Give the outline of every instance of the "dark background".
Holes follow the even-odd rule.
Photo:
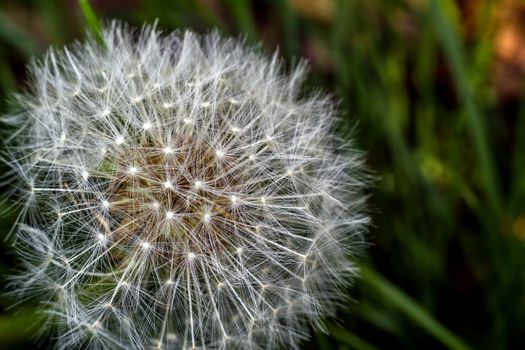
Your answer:
[[[525,2],[517,0],[270,0],[266,1],[212,0],[92,0],[93,9],[102,20],[118,18],[137,25],[157,19],[161,29],[189,28],[203,33],[215,27],[227,35],[245,35],[250,43],[260,42],[269,54],[277,48],[291,65],[304,56],[312,66],[306,89],[319,86],[341,100],[342,134],[354,129],[355,146],[367,151],[367,164],[378,177],[370,192],[369,210],[374,223],[368,235],[369,245],[362,257],[363,275],[349,292],[348,306],[327,324],[331,334],[318,333],[303,347],[310,349],[434,349],[461,348],[461,344],[454,346],[454,336],[439,326],[437,320],[466,343],[477,349],[525,349],[525,139],[525,113],[523,77],[525,69]],[[57,47],[85,37],[86,29],[82,13],[76,0],[0,0],[0,114],[7,113],[6,97],[24,87],[26,64],[32,55],[41,56],[49,45]],[[14,306],[16,299],[0,296],[0,349],[28,347],[39,321],[34,312],[37,303]],[[0,275],[6,276],[13,272],[14,260],[9,241],[0,240]],[[17,212],[5,201],[0,220],[0,234],[5,236],[13,224]],[[44,335],[40,347],[47,347],[49,342]]]

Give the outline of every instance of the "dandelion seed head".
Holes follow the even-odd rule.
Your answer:
[[[38,295],[44,299],[46,311],[59,331],[57,348],[143,349],[152,348],[296,348],[308,335],[309,324],[319,325],[324,317],[334,313],[345,286],[356,273],[354,257],[369,218],[362,213],[364,181],[361,153],[333,134],[337,109],[331,99],[321,93],[306,97],[301,88],[306,66],[301,63],[287,74],[276,56],[272,60],[237,39],[223,39],[216,33],[202,35],[186,32],[162,33],[153,26],[146,26],[139,32],[115,21],[103,30],[104,49],[93,39],[60,51],[50,50],[41,61],[31,65],[33,87],[17,99],[21,111],[4,119],[16,120],[17,134],[8,146],[9,163],[13,168],[24,205],[16,238],[27,271],[15,277],[16,295]]]

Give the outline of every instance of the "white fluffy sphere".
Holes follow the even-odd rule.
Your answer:
[[[270,59],[236,39],[223,39],[215,33],[201,36],[188,32],[161,33],[151,26],[136,31],[114,22],[104,32],[105,48],[90,40],[59,51],[50,50],[43,59],[32,64],[30,90],[16,97],[17,111],[3,118],[15,127],[10,137],[8,162],[16,175],[19,199],[23,207],[16,233],[16,243],[25,271],[14,278],[16,294],[40,294],[51,325],[55,326],[58,348],[131,349],[209,349],[297,347],[299,341],[307,336],[309,325],[320,326],[321,317],[331,313],[344,294],[341,290],[357,272],[351,255],[362,242],[362,233],[369,218],[361,212],[363,201],[362,155],[334,136],[335,106],[326,95],[303,96],[300,91],[305,69],[303,63],[286,75],[276,55]]]

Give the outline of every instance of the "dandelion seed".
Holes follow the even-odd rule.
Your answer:
[[[104,109],[99,115],[101,117],[106,117],[110,115],[111,113],[111,109],[107,108],[108,109]]]
[[[89,328],[93,331],[98,329],[101,328],[101,324],[100,321],[96,321],[90,325]]]
[[[119,136],[115,138],[115,144],[120,145],[121,145],[125,142],[125,138],[123,136]]]
[[[144,99],[142,96],[137,96],[133,98],[132,98],[131,102],[133,103],[131,104],[136,104],[140,102]]]
[[[100,233],[98,234],[97,235],[97,239],[101,242],[105,242],[106,240],[106,236],[104,234]]]
[[[130,175],[134,175],[138,173],[138,168],[134,166],[130,166],[127,171]]]

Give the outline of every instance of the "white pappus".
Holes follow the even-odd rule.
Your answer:
[[[228,349],[297,348],[301,339],[307,338],[310,326],[322,327],[322,317],[333,313],[344,295],[344,288],[357,272],[354,259],[369,218],[363,213],[365,179],[362,154],[334,135],[336,107],[331,98],[321,93],[306,95],[301,92],[306,65],[300,64],[287,74],[276,53],[271,59],[237,39],[223,39],[216,33],[198,35],[189,31],[164,34],[151,25],[136,30],[114,21],[103,30],[104,47],[92,39],[58,50],[50,49],[42,60],[33,62],[29,90],[15,97],[15,111],[3,118],[11,127],[5,157],[17,186],[15,195],[22,208],[14,236],[23,271],[12,280],[16,296],[39,297],[56,337],[57,348],[128,349]]]

